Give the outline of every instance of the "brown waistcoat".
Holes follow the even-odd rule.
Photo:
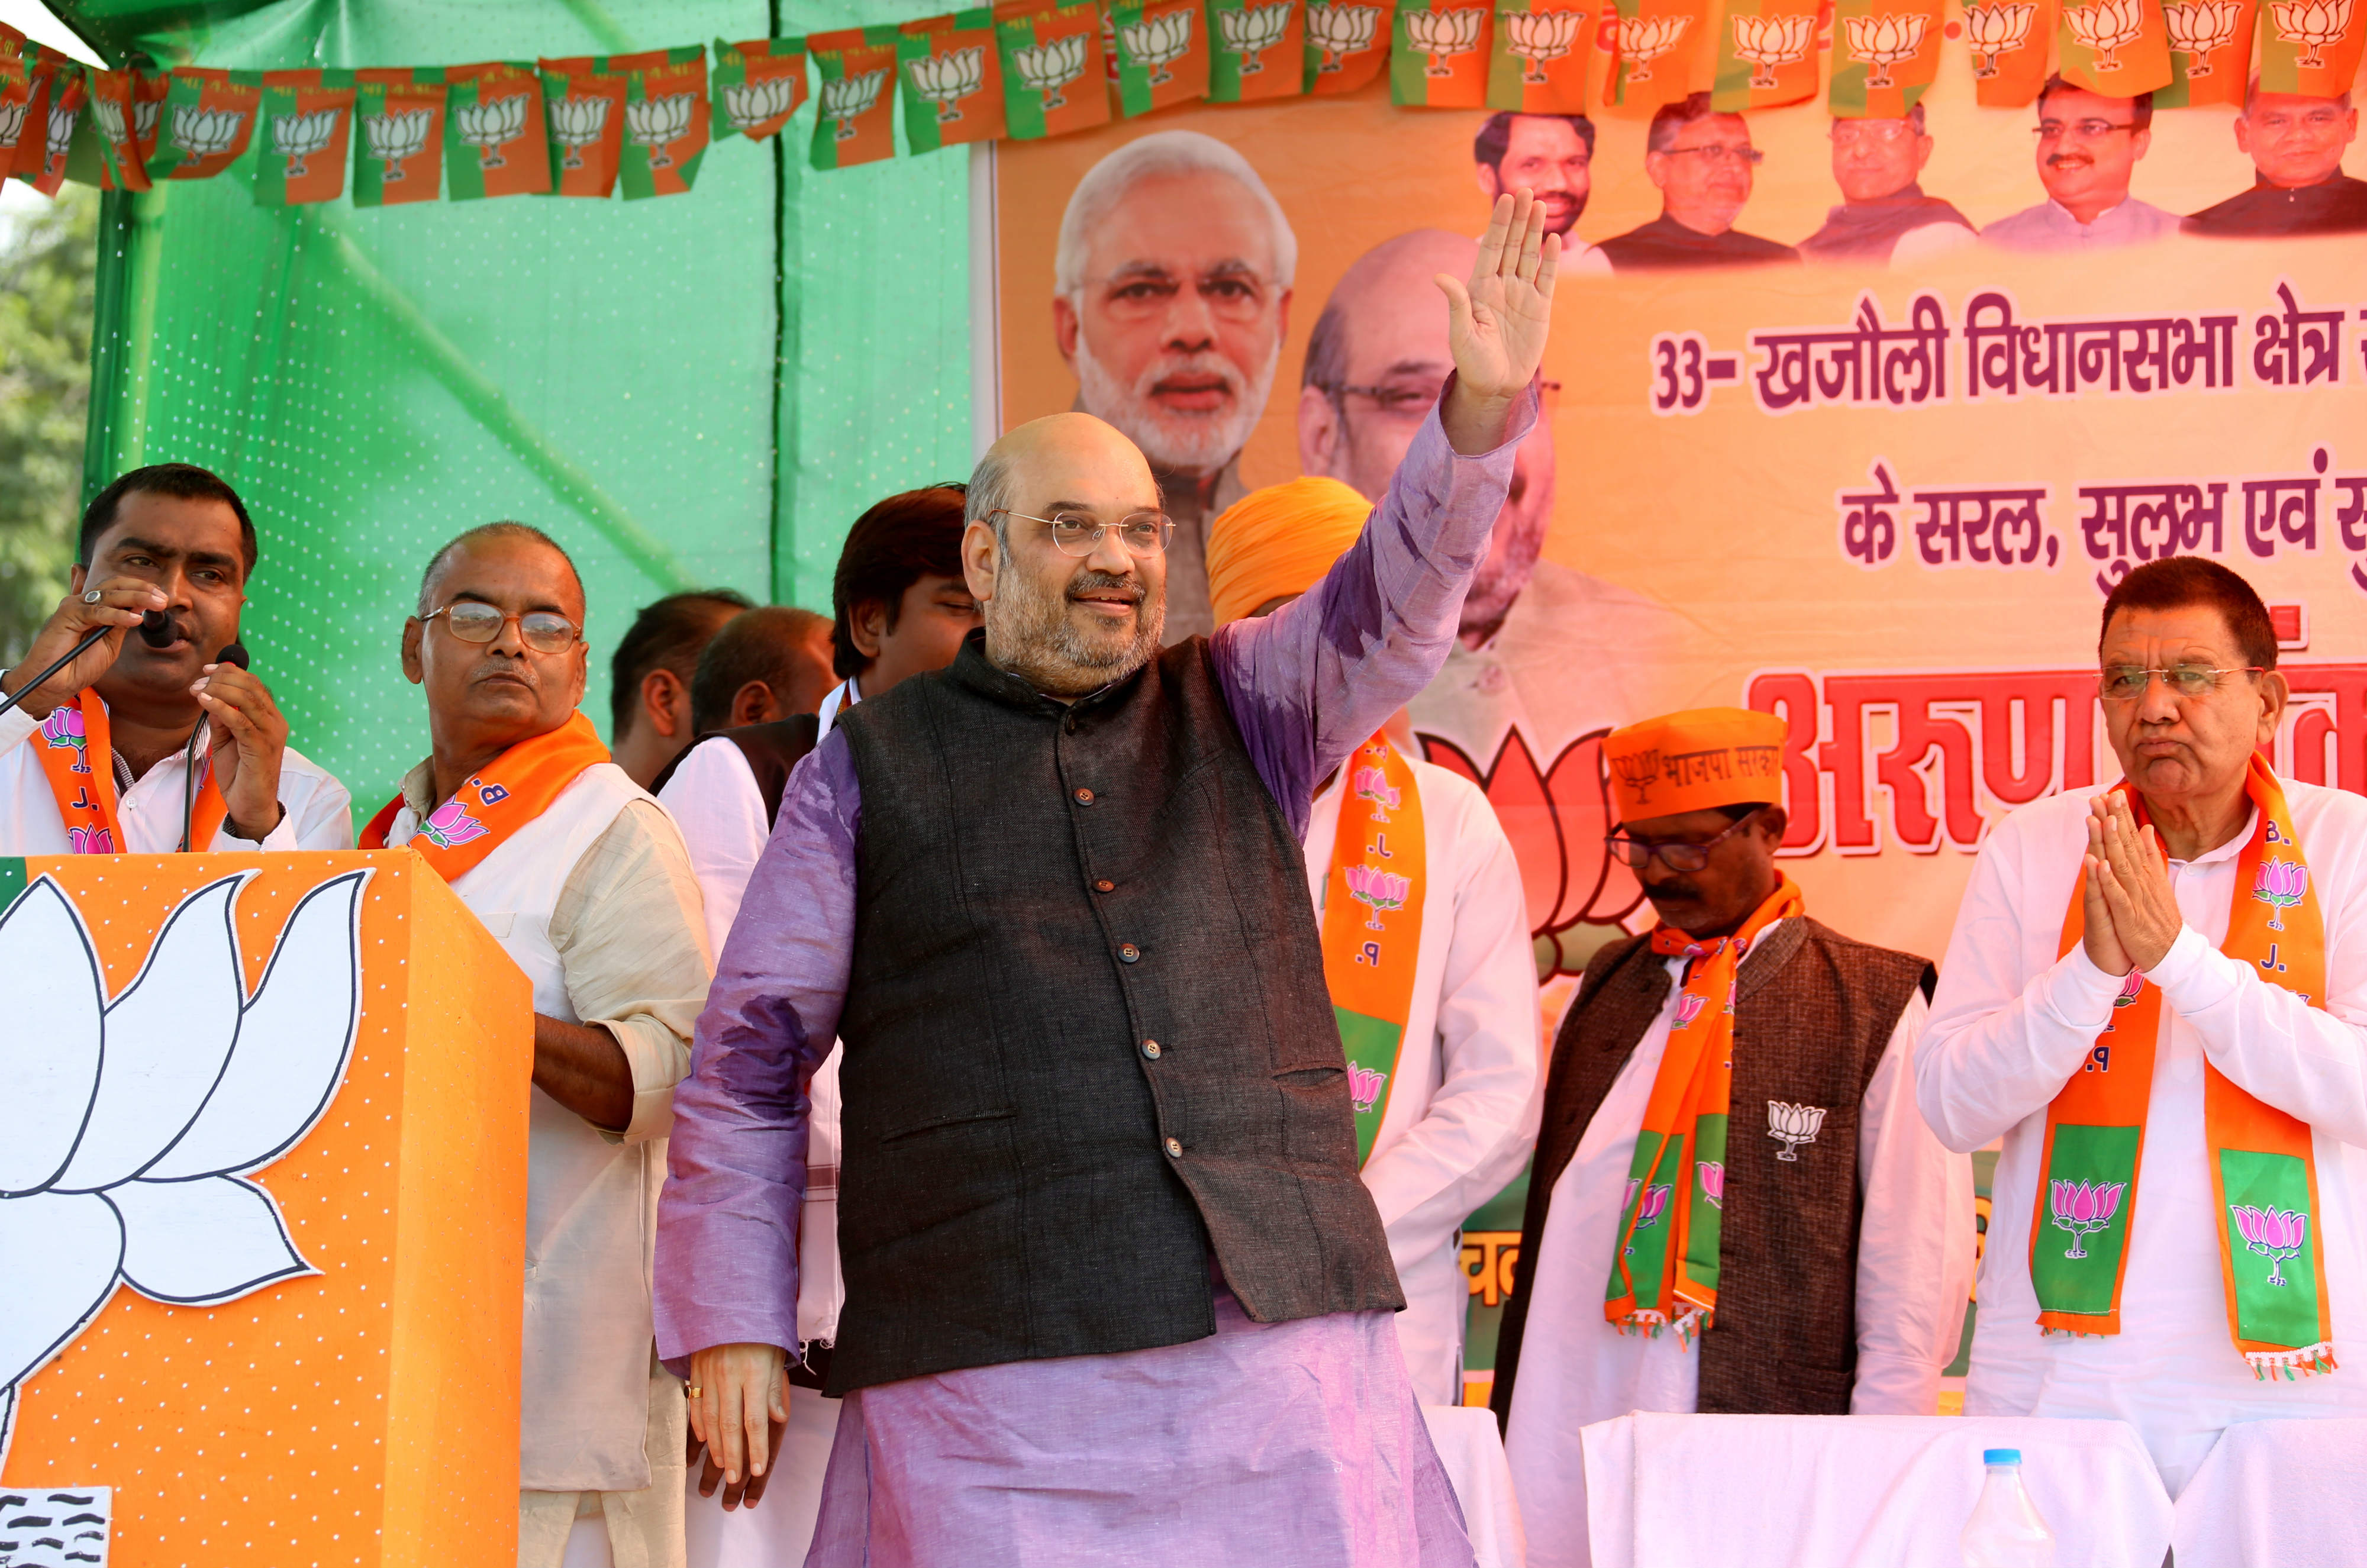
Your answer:
[[[1807,918],[1787,919],[1740,964],[1721,1235],[1721,1277],[1714,1325],[1698,1342],[1700,1413],[1847,1415],[1855,1366],[1854,1292],[1861,1211],[1857,1153],[1861,1104],[1890,1036],[1914,991],[1935,975],[1926,959],[1856,942]],[[1622,1067],[1659,1015],[1671,985],[1663,959],[1639,936],[1597,952],[1556,1039],[1514,1276],[1499,1341],[1491,1404],[1501,1424],[1508,1420],[1540,1244],[1554,1188]],[[1785,1144],[1768,1134],[1770,1101],[1824,1108],[1822,1126],[1785,1161]]]

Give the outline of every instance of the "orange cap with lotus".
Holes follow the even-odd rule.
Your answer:
[[[1787,726],[1780,716],[1733,707],[1714,707],[1688,710],[1649,719],[1611,732],[1602,743],[1619,819],[1629,822],[1733,805],[1779,804],[1782,798],[1784,746]]]

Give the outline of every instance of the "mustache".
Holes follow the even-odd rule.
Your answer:
[[[2093,159],[2085,153],[2072,152],[2058,152],[2049,155],[2046,161],[2048,168],[2056,168],[2069,165],[2092,165]]]
[[[1152,397],[1167,380],[1187,377],[1217,378],[1230,396],[1239,399],[1245,389],[1246,378],[1240,367],[1221,355],[1211,351],[1182,355],[1165,354],[1147,367],[1138,378],[1133,390],[1138,400]]]
[[[1067,598],[1075,599],[1086,592],[1096,592],[1120,594],[1131,603],[1139,604],[1146,596],[1146,591],[1139,579],[1088,569],[1071,579],[1066,592]]]
[[[1698,886],[1682,880],[1671,880],[1648,886],[1645,889],[1648,898],[1657,903],[1664,899],[1674,901],[1700,901],[1701,894]]]

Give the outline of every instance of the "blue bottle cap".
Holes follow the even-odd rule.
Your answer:
[[[2010,1464],[2018,1466],[2022,1459],[2021,1451],[2017,1449],[1988,1449],[1984,1450],[1983,1459],[1984,1465]]]

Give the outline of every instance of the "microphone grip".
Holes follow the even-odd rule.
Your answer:
[[[141,638],[151,648],[163,649],[174,639],[175,630],[168,616],[164,611],[151,610],[143,613],[142,621],[136,630]]]
[[[232,641],[222,648],[216,656],[214,662],[221,664],[229,664],[243,670],[251,668],[248,651],[241,642]]]
[[[95,646],[117,627],[98,626],[92,629],[64,655],[20,686],[15,694],[0,697],[0,715],[4,715],[19,705],[27,695],[37,689],[51,676]]]

